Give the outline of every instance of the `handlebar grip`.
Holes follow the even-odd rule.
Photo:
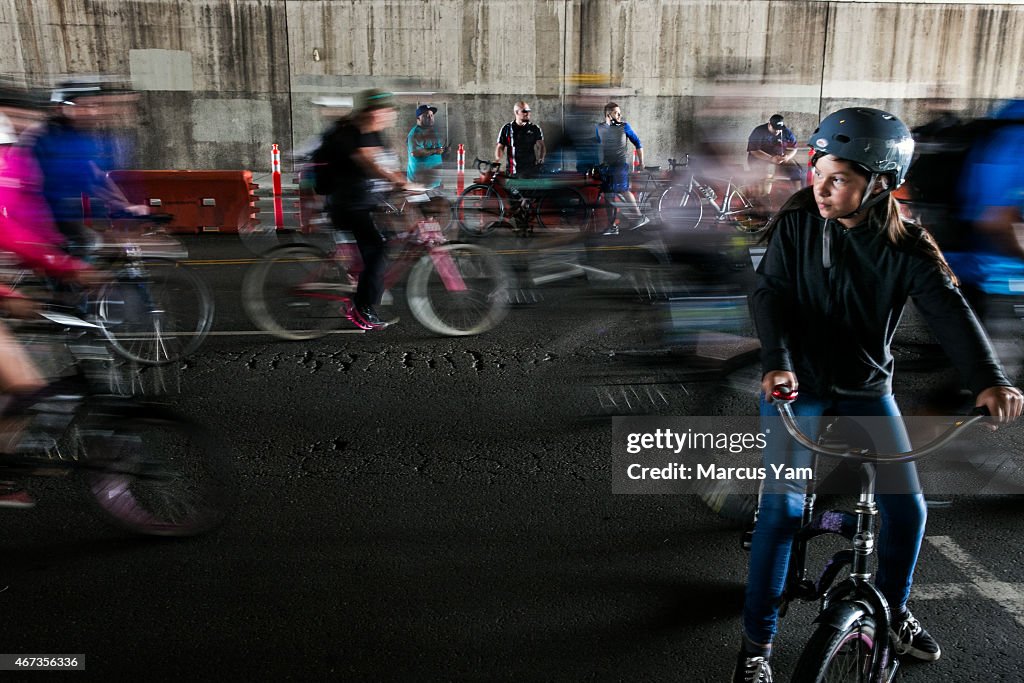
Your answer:
[[[771,402],[791,403],[798,398],[799,392],[784,384],[780,384],[775,386],[772,390],[770,396]]]

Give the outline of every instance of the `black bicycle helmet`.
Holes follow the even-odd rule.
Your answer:
[[[889,190],[894,190],[904,182],[914,152],[914,141],[908,128],[901,120],[892,114],[877,109],[860,107],[841,109],[827,116],[810,137],[809,146],[815,151],[853,162],[863,167],[872,174],[872,180],[879,175],[891,175],[894,181]]]

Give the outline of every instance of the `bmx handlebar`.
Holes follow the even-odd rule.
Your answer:
[[[798,392],[787,385],[781,384],[774,387],[768,398],[769,402],[776,406],[786,430],[795,441],[812,452],[825,456],[856,461],[863,463],[900,463],[913,461],[930,454],[950,443],[969,427],[990,416],[987,408],[981,406],[974,408],[970,415],[958,419],[941,434],[920,448],[901,453],[882,454],[873,452],[868,449],[839,448],[822,445],[804,434],[797,423],[791,405],[798,398]]]

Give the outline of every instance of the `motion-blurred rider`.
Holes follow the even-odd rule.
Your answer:
[[[378,203],[375,184],[383,181],[399,188],[406,187],[406,178],[398,171],[396,155],[386,147],[382,133],[397,123],[393,94],[377,89],[369,89],[358,93],[353,111],[349,116],[339,119],[325,134],[321,148],[331,189],[327,197],[327,209],[336,230],[349,230],[355,237],[363,262],[352,306],[345,314],[352,323],[364,330],[379,329],[389,324],[379,317],[375,307],[379,305],[384,291],[383,280],[387,259],[387,238],[374,222],[373,210]]]
[[[51,96],[53,108],[50,118],[34,141],[33,150],[43,178],[42,192],[57,228],[66,238],[69,251],[74,254],[85,253],[94,240],[83,222],[82,197],[86,196],[103,202],[110,213],[118,212],[141,216],[149,214],[148,206],[131,203],[120,189],[107,175],[115,141],[112,131],[116,125],[128,125],[137,105],[138,94],[123,87],[118,83],[101,80],[83,80],[61,83]]]

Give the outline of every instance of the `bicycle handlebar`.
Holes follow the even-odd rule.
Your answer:
[[[500,162],[497,162],[489,160],[484,160],[477,157],[474,161],[474,163],[480,172],[500,167]]]
[[[787,385],[782,384],[774,387],[769,396],[769,402],[775,405],[787,431],[796,442],[811,451],[825,456],[853,460],[863,463],[900,463],[914,461],[939,449],[948,444],[969,427],[990,416],[988,409],[982,406],[976,407],[970,415],[956,421],[941,434],[923,447],[902,453],[882,454],[874,453],[867,449],[841,449],[824,446],[805,435],[797,424],[790,405],[798,398],[798,392]]]
[[[671,171],[673,171],[678,167],[684,167],[688,166],[689,162],[689,155],[685,154],[682,162],[678,162],[675,158],[668,158],[668,163]]]

